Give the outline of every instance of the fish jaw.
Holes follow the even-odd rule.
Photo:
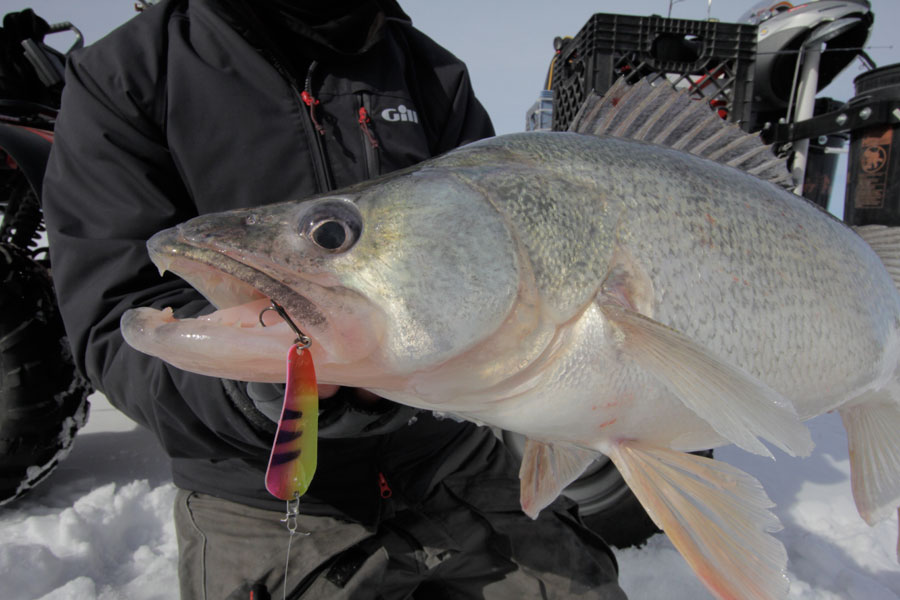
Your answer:
[[[247,381],[283,382],[285,377],[282,355],[291,342],[291,332],[286,325],[266,328],[248,335],[246,324],[239,321],[232,324],[206,318],[176,319],[171,308],[160,310],[143,307],[127,311],[122,318],[121,327],[125,340],[133,347],[145,353],[162,358],[177,368],[210,376]],[[253,307],[268,306],[269,300],[262,299],[237,307],[251,312]]]
[[[197,225],[189,222],[156,234],[148,243],[149,256],[161,273],[169,271],[179,276],[206,297],[218,310],[208,314],[190,318],[176,318],[171,307],[160,310],[144,307],[129,310],[122,317],[121,328],[125,341],[137,350],[160,358],[181,369],[210,376],[246,381],[285,382],[284,353],[298,338],[293,329],[273,311],[267,311],[273,301],[283,307],[291,319],[312,342],[311,350],[322,383],[329,383],[329,373],[337,370],[339,380],[345,381],[347,367],[365,360],[372,345],[365,342],[380,321],[364,301],[331,303],[339,309],[325,310],[309,298],[321,299],[341,295],[341,289],[332,290],[292,275],[288,284],[258,268],[261,260],[251,254],[235,257],[214,248],[204,247]],[[242,210],[220,216],[227,220],[243,219]],[[209,220],[204,218],[199,227],[210,227]],[[365,322],[352,314],[365,315]]]

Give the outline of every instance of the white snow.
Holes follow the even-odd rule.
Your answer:
[[[0,510],[0,595],[5,600],[169,600],[177,595],[176,544],[171,514],[175,490],[169,479],[167,460],[152,436],[110,407],[103,396],[94,393],[90,421],[78,435],[69,456],[49,478],[22,499]],[[900,569],[896,557],[898,523],[896,516],[870,529],[856,513],[850,490],[846,438],[837,415],[826,415],[809,422],[816,448],[808,459],[794,459],[778,452],[775,462],[730,447],[717,450],[716,456],[758,477],[775,503],[785,529],[776,534],[789,550],[790,599],[819,600],[900,600]],[[632,600],[699,600],[712,598],[664,535],[656,535],[641,549],[617,550],[621,584]]]

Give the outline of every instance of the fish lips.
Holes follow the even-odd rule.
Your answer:
[[[200,217],[156,234],[146,243],[151,260],[162,272],[171,271],[189,283],[202,294],[218,309],[225,309],[264,298],[273,300],[285,308],[290,315],[306,325],[314,327],[324,322],[325,318],[315,305],[305,297],[261,269],[241,260],[233,253],[205,240],[204,229],[214,230],[213,226]],[[215,227],[217,240],[230,237],[220,227]]]
[[[210,376],[247,381],[284,381],[284,358],[286,350],[297,340],[297,334],[282,320],[273,315],[262,318],[272,301],[278,302],[303,328],[309,338],[316,340],[315,326],[325,323],[325,316],[305,297],[268,274],[218,250],[197,245],[184,232],[184,225],[157,233],[148,243],[149,256],[162,273],[167,270],[178,275],[199,291],[218,309],[213,313],[192,318],[175,319],[172,309],[139,308],[127,311],[121,319],[121,331],[126,342],[137,350],[160,358],[181,369]],[[328,358],[328,349],[316,341],[313,353],[321,359]]]

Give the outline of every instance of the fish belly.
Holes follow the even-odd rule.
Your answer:
[[[527,368],[527,377],[518,377],[502,385],[458,399],[459,406],[470,407],[457,412],[463,417],[524,434],[530,438],[547,442],[563,442],[602,452],[621,439],[639,439],[659,445],[688,451],[708,448],[728,443],[703,420],[690,410],[660,381],[619,351],[618,333],[605,317],[598,303],[592,303],[579,318],[561,329],[540,358]],[[445,407],[453,409],[452,402]]]

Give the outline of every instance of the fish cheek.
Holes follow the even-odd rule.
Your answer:
[[[354,269],[344,273],[349,285],[380,308],[388,322],[382,347],[383,361],[397,371],[409,372],[429,367],[454,357],[487,337],[503,323],[513,306],[518,293],[518,264],[516,243],[503,218],[481,194],[460,182],[446,178],[441,180],[421,182],[414,189],[375,206],[365,214],[365,231],[359,243],[347,256],[354,259]]]

